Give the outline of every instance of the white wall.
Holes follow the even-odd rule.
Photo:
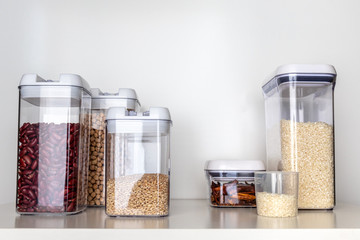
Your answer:
[[[109,91],[122,87],[135,88],[144,107],[155,106],[166,106],[171,110],[174,124],[172,139],[172,169],[171,190],[172,198],[206,198],[205,179],[203,169],[204,162],[209,159],[265,159],[265,143],[264,110],[261,87],[263,79],[281,63],[329,63],[334,65],[338,72],[338,81],[335,92],[336,148],[336,173],[337,197],[338,201],[360,202],[360,159],[359,142],[360,130],[358,120],[360,116],[359,96],[360,82],[358,78],[360,63],[360,1],[352,0],[299,0],[295,1],[279,0],[233,0],[205,1],[197,0],[176,1],[144,0],[121,1],[115,0],[59,0],[55,1],[41,0],[0,0],[0,67],[2,114],[0,121],[0,150],[1,154],[0,183],[0,203],[10,202],[15,200],[18,92],[17,86],[22,74],[32,72],[48,78],[57,78],[58,74],[64,72],[81,74],[93,86]]]

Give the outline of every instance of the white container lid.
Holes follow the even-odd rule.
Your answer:
[[[129,133],[152,134],[158,134],[165,135],[169,133],[172,123],[170,114],[168,108],[156,107],[152,107],[147,111],[143,112],[127,111],[127,109],[123,107],[114,107],[109,109],[106,117],[107,125],[107,133]]]
[[[95,99],[131,99],[138,100],[138,98],[135,90],[134,89],[126,88],[120,88],[119,87],[118,92],[114,93],[103,92],[98,88],[91,88],[92,98]]]
[[[204,171],[209,171],[264,171],[265,167],[263,161],[257,160],[210,160],[205,163]]]
[[[336,71],[334,67],[334,66],[327,64],[286,64],[278,67],[265,81],[265,83],[277,76],[288,74],[327,74],[336,75]]]
[[[92,109],[108,109],[111,107],[125,107],[129,109],[133,109],[136,110],[137,106],[141,106],[139,101],[135,90],[134,89],[126,88],[119,88],[117,93],[111,93],[103,92],[98,88],[91,88],[92,100]]]
[[[287,64],[278,67],[263,83],[262,89],[265,97],[269,97],[273,95],[277,91],[279,86],[283,84],[288,84],[292,82],[301,82],[301,84],[311,84],[312,87],[315,84],[327,85],[331,84],[335,87],[336,77],[336,72],[335,68],[331,65],[325,64]]]
[[[19,84],[19,88],[21,92],[21,99],[22,99],[34,105],[38,106],[57,107],[68,106],[75,107],[79,107],[81,103],[80,102],[83,97],[83,91],[87,92],[89,97],[91,96],[90,87],[88,83],[80,76],[75,74],[60,74],[59,80],[46,80],[42,78],[36,74],[24,74],[21,79]]]
[[[19,87],[26,86],[70,86],[79,87],[84,89],[88,92],[90,93],[90,87],[87,81],[84,80],[80,75],[74,74],[60,74],[59,80],[46,80],[42,78],[36,74],[24,74],[21,79],[19,85]]]
[[[163,107],[151,107],[150,106],[149,111],[141,112],[127,111],[126,108],[122,107],[115,107],[109,109],[106,117],[106,120],[160,120],[171,121],[171,118],[170,113],[168,109]]]

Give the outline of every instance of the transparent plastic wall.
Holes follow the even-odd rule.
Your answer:
[[[106,182],[106,213],[111,216],[168,216],[169,206],[170,158],[170,131],[171,121],[155,120],[108,120],[107,129]]]
[[[114,94],[105,94],[100,92],[101,94],[100,98],[93,97],[92,102],[91,119],[90,142],[89,162],[88,183],[88,206],[95,207],[103,207],[105,204],[105,131],[106,125],[105,121],[107,110],[111,107],[124,107],[129,111],[136,111],[141,107],[137,99],[138,98],[126,98],[126,96],[120,98]],[[135,90],[130,89],[119,89],[127,94],[130,90],[131,96],[136,96]],[[99,96],[99,89],[97,93]]]
[[[299,208],[306,209],[331,209],[335,206],[334,139],[333,98],[333,91],[335,83],[335,76],[330,74],[285,74],[287,75],[278,76],[267,83],[263,88],[265,98],[266,128],[267,170],[295,171],[299,172]]]

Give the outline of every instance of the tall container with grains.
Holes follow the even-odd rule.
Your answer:
[[[336,77],[336,72],[333,66],[324,64],[291,64],[280,66],[262,87],[265,99],[266,131],[267,170],[295,171],[299,173],[299,186],[298,205],[299,209],[332,209],[335,205],[334,136],[334,107],[333,94]]]
[[[124,107],[129,111],[136,111],[140,106],[137,95],[134,89],[124,88],[120,88],[117,93],[103,93],[99,88],[91,88],[92,98],[91,122],[90,141],[90,149],[88,179],[88,193],[87,204],[92,207],[95,206],[100,207],[105,205],[105,167],[104,163],[105,157],[105,118],[107,111],[110,107]]]
[[[107,114],[106,141],[107,146],[106,163],[106,201],[105,206],[106,214],[110,216],[167,216],[169,212],[170,148],[170,130],[172,123],[169,111],[165,108],[154,107],[145,112],[141,112],[127,111],[126,108],[110,108]]]
[[[91,99],[90,87],[87,82],[78,75],[70,74],[61,74],[59,80],[46,80],[35,74],[25,74],[20,81],[19,90],[19,119],[17,173],[17,184],[16,207],[18,214],[56,214],[61,215],[78,213],[86,209],[88,160]]]

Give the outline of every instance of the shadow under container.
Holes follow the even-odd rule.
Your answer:
[[[103,93],[99,88],[91,88],[92,100],[90,142],[90,148],[88,180],[88,192],[87,203],[89,207],[103,207],[105,204],[105,132],[106,125],[105,121],[107,110],[111,107],[124,107],[129,111],[137,111],[140,106],[137,95],[134,89],[124,88],[120,88],[117,93]]]
[[[106,214],[110,216],[167,216],[169,212],[170,155],[170,128],[172,124],[169,111],[165,108],[158,108],[152,107],[149,111],[136,113],[132,111],[128,111],[124,108],[110,108],[107,115],[107,125],[106,142],[107,146],[106,163],[106,201],[105,206]]]
[[[78,75],[70,74],[61,74],[59,80],[45,80],[34,74],[25,74],[20,81],[19,90],[19,115],[17,181],[16,211],[21,214],[56,214],[61,215],[78,213],[86,209],[88,160],[91,99],[89,84]]]
[[[324,64],[302,65],[290,64],[279,67],[267,83],[262,87],[265,99],[267,168],[268,171],[292,171],[299,172],[299,209],[331,209],[335,206],[334,133],[334,109],[333,93],[335,85],[336,72],[333,66]]]
[[[293,217],[297,216],[298,212],[298,181],[299,177],[298,172],[267,171],[269,172],[255,172],[255,187],[257,203],[257,214],[261,216],[270,217]]]
[[[211,160],[206,162],[204,170],[205,170],[207,179],[209,184],[210,201],[210,205],[214,207],[256,207],[256,203],[254,179],[254,171],[265,171],[265,167],[263,162],[258,160]]]

